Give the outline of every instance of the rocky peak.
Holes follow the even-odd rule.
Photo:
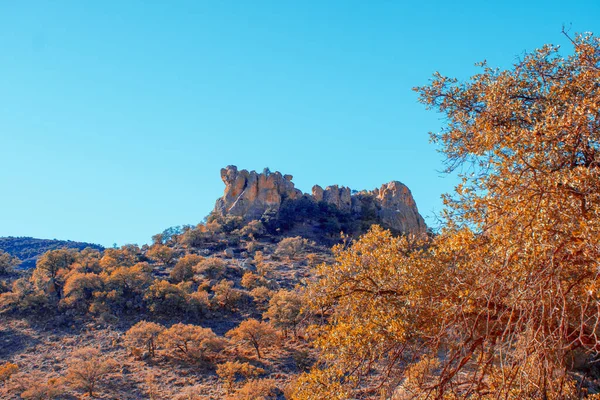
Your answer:
[[[375,198],[380,206],[380,209],[378,214],[384,224],[404,232],[416,230],[420,232],[425,232],[427,228],[423,219],[419,213],[412,194],[407,186],[398,181],[392,181],[370,192]]]
[[[268,171],[261,173],[254,171],[238,170],[236,166],[228,166],[221,170],[221,177],[226,186],[223,197],[216,201],[215,212],[220,215],[230,215],[243,217],[248,220],[260,218],[267,209],[277,209],[285,199],[295,199],[302,196],[302,192],[294,187],[291,174],[283,176],[280,172],[272,173]]]
[[[312,189],[312,195],[303,193],[294,187],[292,175],[283,175],[277,171],[272,173],[266,169],[262,174],[255,171],[238,170],[236,166],[229,166],[221,170],[221,177],[225,185],[224,195],[217,200],[214,211],[217,215],[242,217],[246,220],[259,219],[267,210],[277,212],[285,200],[295,200],[305,197],[315,202],[323,202],[335,206],[338,210],[355,218],[360,219],[367,215],[374,215],[383,226],[405,233],[425,233],[427,228],[423,219],[419,213],[416,204],[408,187],[400,182],[393,181],[371,191],[363,191],[353,195],[350,187],[328,186],[324,189],[316,184]]]

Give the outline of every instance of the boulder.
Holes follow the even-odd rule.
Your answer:
[[[235,254],[234,251],[234,249],[230,248],[228,248],[223,251],[224,256],[225,256],[229,258],[233,258]]]

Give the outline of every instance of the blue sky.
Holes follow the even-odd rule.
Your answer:
[[[438,130],[444,124],[439,115],[423,109],[411,87],[426,84],[433,71],[464,79],[476,72],[473,64],[486,58],[490,65],[508,69],[519,55],[548,43],[561,44],[569,52],[569,44],[560,32],[563,24],[572,25],[572,31],[599,31],[600,1],[430,1],[410,2],[386,0],[302,1],[61,1],[0,1],[0,179],[3,189],[0,199],[0,236],[28,236],[89,241],[105,245],[148,242],[153,234],[173,225],[198,223],[208,214],[224,188],[218,170],[231,163],[245,169],[271,169],[294,175],[296,186],[307,192],[314,185],[340,184],[356,189],[371,189],[394,179],[408,184],[427,223],[433,224],[432,214],[441,209],[440,195],[452,189],[454,178],[441,175],[442,157],[429,142],[428,132]]]

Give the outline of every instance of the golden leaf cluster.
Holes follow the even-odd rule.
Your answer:
[[[428,86],[416,88],[422,103],[446,116],[447,126],[432,137],[447,157],[449,171],[458,171],[461,181],[453,194],[445,196],[444,223],[437,234],[429,238],[405,237],[397,238],[377,227],[349,247],[336,249],[336,264],[317,267],[317,279],[309,288],[310,310],[323,316],[324,324],[317,327],[317,344],[322,352],[321,363],[298,380],[294,397],[299,399],[346,398],[339,393],[362,393],[363,397],[412,398],[579,398],[598,389],[584,384],[599,352],[600,294],[600,69],[600,41],[589,34],[573,39],[574,53],[563,58],[556,46],[546,46],[527,55],[510,69],[501,72],[482,63],[482,72],[464,83],[436,74]]]

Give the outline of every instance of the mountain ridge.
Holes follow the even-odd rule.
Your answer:
[[[238,168],[234,164],[221,169],[221,179],[225,185],[224,194],[216,202],[212,215],[220,218],[239,217],[245,221],[273,219],[280,220],[285,219],[284,214],[293,217],[302,215],[302,220],[291,221],[295,223],[305,222],[316,217],[320,219],[338,216],[345,220],[345,227],[354,226],[352,230],[356,233],[363,233],[371,224],[379,224],[399,234],[426,234],[427,227],[423,218],[418,211],[416,203],[409,188],[398,181],[389,182],[376,189],[356,191],[344,186],[332,185],[324,189],[318,185],[313,186],[311,194],[305,193],[295,187],[292,175],[272,172],[267,168],[261,173]],[[335,232],[335,221],[329,221],[334,223],[331,229],[331,233],[339,234],[340,228]],[[317,229],[319,224],[312,224]]]
[[[21,259],[20,268],[34,268],[37,260],[41,255],[50,250],[63,249],[65,248],[72,249],[82,250],[89,247],[101,251],[105,249],[102,245],[84,242],[79,242],[70,240],[42,239],[30,237],[20,237],[8,236],[6,237],[0,237],[0,250],[4,251],[12,256]]]

